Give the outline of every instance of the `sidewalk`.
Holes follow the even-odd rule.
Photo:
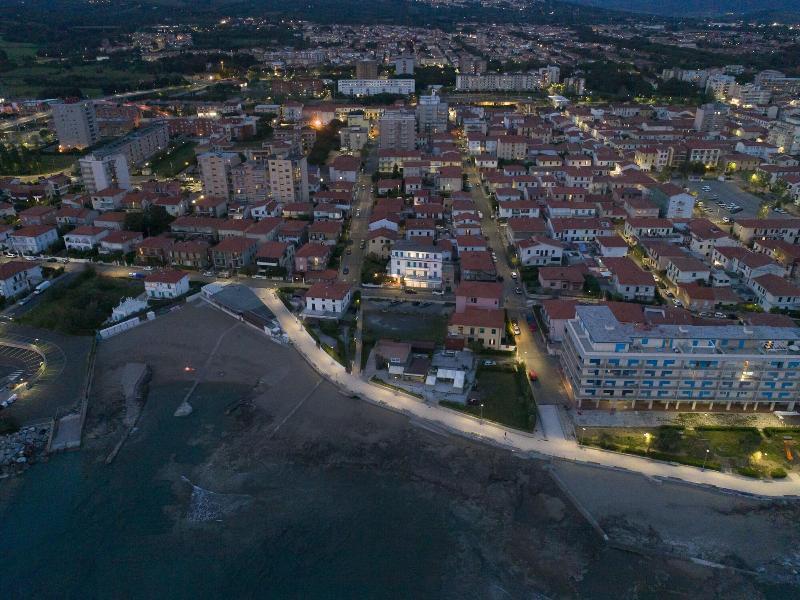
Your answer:
[[[704,471],[698,468],[655,461],[640,457],[609,452],[598,449],[581,447],[574,441],[566,440],[560,426],[553,430],[557,433],[546,440],[432,404],[425,403],[407,394],[373,385],[345,372],[345,368],[316,346],[297,318],[289,312],[272,290],[258,288],[253,290],[273,312],[294,346],[314,369],[344,390],[374,403],[392,408],[413,418],[420,419],[468,437],[527,454],[543,457],[554,457],[640,473],[647,477],[675,479],[694,484],[719,488],[753,495],[777,497],[800,497],[800,484],[794,474],[783,480],[763,481],[715,471]]]

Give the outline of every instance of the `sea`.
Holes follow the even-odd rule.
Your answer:
[[[0,481],[0,498],[0,599],[24,598],[424,598],[445,597],[452,586],[444,565],[454,545],[453,533],[470,525],[455,521],[446,498],[426,495],[379,473],[326,470],[279,460],[262,464],[256,477],[243,478],[234,493],[204,488],[191,479],[194,468],[206,462],[227,432],[218,427],[225,409],[237,401],[237,389],[201,386],[192,401],[196,411],[187,419],[171,417],[184,388],[152,389],[138,427],[112,464],[106,465],[103,454],[85,450],[56,455],[34,466],[14,481]]]

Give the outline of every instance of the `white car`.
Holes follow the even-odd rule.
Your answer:
[[[434,295],[442,296],[444,295],[444,291],[440,290],[435,290],[431,293]]]

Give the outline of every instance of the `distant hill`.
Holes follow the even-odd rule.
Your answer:
[[[800,15],[800,0],[743,0],[566,0],[571,3],[624,11],[644,13],[675,17],[684,16],[714,16],[730,13],[744,15],[766,11]]]

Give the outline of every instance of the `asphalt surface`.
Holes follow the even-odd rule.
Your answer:
[[[712,211],[704,213],[715,221],[721,221],[726,217],[731,219],[742,218],[752,218],[757,216],[761,205],[762,199],[742,189],[732,181],[709,180],[698,182],[689,182],[684,186],[698,193],[698,200],[702,200]],[[742,208],[741,212],[733,214],[725,207],[718,207],[717,200],[728,204],[736,204]],[[769,216],[779,217],[783,215],[773,212]],[[707,193],[701,189],[706,186],[711,189]],[[718,199],[711,198],[718,195]]]

